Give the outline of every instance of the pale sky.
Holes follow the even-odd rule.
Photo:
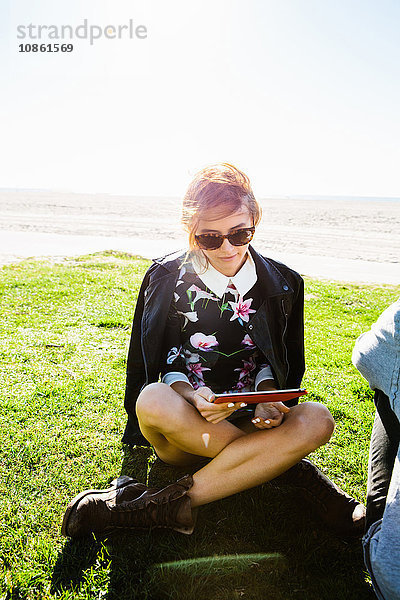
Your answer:
[[[220,0],[67,0],[3,0],[0,9],[1,78],[0,119],[0,187],[33,188],[146,195],[182,195],[192,175],[201,167],[215,161],[230,161],[249,174],[256,194],[400,196],[400,111],[400,3],[396,0]],[[75,40],[72,54],[18,53],[18,44],[38,41],[17,39],[17,25],[81,25],[84,19],[99,26],[126,24],[131,20],[148,28],[147,39],[102,39],[91,45],[85,40]]]

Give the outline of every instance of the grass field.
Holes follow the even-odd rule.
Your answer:
[[[0,270],[1,302],[1,393],[0,498],[1,524],[0,559],[1,566],[0,599],[156,599],[168,598],[224,600],[347,599],[361,600],[375,598],[363,565],[360,541],[340,541],[315,522],[309,509],[301,504],[295,491],[270,484],[206,506],[200,511],[197,528],[192,536],[158,532],[78,542],[67,541],[59,535],[64,508],[73,495],[87,487],[103,487],[121,472],[156,482],[176,476],[175,470],[159,466],[147,448],[124,449],[120,441],[125,422],[123,403],[126,358],[132,318],[139,285],[148,261],[111,252],[71,259],[55,265],[46,261],[26,261]],[[374,411],[371,390],[350,363],[353,342],[400,293],[400,288],[343,284],[306,279],[306,347],[307,369],[304,382],[310,393],[309,400],[322,401],[329,407],[338,425],[329,444],[314,453],[312,459],[347,492],[365,501],[368,446]]]

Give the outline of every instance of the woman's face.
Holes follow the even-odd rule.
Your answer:
[[[246,260],[248,248],[248,244],[241,246],[234,246],[225,238],[222,245],[218,248],[213,250],[201,250],[208,259],[214,268],[226,276],[231,277],[237,273]],[[217,218],[211,213],[206,213],[203,219],[199,221],[195,234],[197,235],[204,233],[216,233],[226,235],[236,229],[244,228],[254,226],[248,209],[242,206],[237,212],[222,218]]]

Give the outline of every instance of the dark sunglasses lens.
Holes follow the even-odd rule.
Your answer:
[[[196,236],[195,237],[197,242],[200,248],[207,250],[211,250],[218,249],[222,244],[225,238],[225,236],[214,234],[201,234]],[[230,243],[235,246],[239,246],[244,245],[248,243],[253,239],[254,229],[250,228],[243,228],[245,229],[240,229],[233,233],[226,236]]]
[[[196,235],[196,239],[200,248],[208,250],[218,249],[223,243],[223,237],[218,235],[201,234],[197,236]]]
[[[239,246],[244,245],[248,243],[252,240],[253,235],[253,231],[250,229],[241,229],[237,231],[228,236],[228,239],[231,244],[235,246]]]

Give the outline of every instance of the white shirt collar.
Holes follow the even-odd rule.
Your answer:
[[[256,268],[253,259],[248,251],[247,259],[236,275],[229,277],[224,275],[218,271],[208,262],[207,268],[204,271],[204,262],[194,254],[191,256],[193,267],[195,272],[205,285],[211,290],[221,299],[224,294],[229,284],[232,283],[236,288],[242,298],[253,286],[257,280]]]

